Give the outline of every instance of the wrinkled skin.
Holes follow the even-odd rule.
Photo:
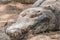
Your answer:
[[[57,27],[55,26],[56,24],[55,25],[56,20],[55,16],[52,11],[47,9],[47,10],[43,8],[39,8],[41,7],[37,8],[30,8],[26,10],[21,13],[20,14],[18,19],[16,23],[11,25],[11,26],[6,29],[6,33],[11,37],[11,40],[13,38],[15,40],[16,37],[16,40],[18,39],[19,40],[23,38],[27,33],[31,32],[33,34],[39,33],[43,31],[44,31],[48,30],[46,29],[53,30],[53,28]]]
[[[55,15],[57,22],[56,22],[58,26],[57,26],[57,29],[60,29],[60,0],[47,0],[41,4],[40,6],[45,8],[45,7],[48,8],[49,5],[50,9],[52,9],[53,13]],[[59,26],[59,27],[58,27]]]

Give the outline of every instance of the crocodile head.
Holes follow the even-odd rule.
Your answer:
[[[17,23],[12,24],[11,26],[6,29],[6,34],[13,38],[19,39],[24,38],[25,35],[30,32],[34,33],[34,34],[42,32],[47,30],[47,29],[51,30],[51,29],[55,28],[55,24],[54,24],[56,20],[54,19],[56,19],[55,16],[52,11],[47,9],[42,8],[38,7],[40,8],[30,8],[25,10],[21,13],[20,13],[19,17],[16,22]]]

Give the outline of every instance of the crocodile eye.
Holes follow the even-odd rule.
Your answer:
[[[49,22],[50,20],[50,18],[49,17],[45,17],[40,21],[43,22]]]

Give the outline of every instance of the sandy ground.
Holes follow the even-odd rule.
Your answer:
[[[15,22],[17,17],[19,15],[17,14],[10,14],[12,15],[9,14],[4,14],[6,15],[2,15],[0,19],[1,19],[0,22],[0,40],[10,40],[10,39],[5,33],[5,29],[8,27],[10,27],[8,26]],[[9,15],[9,17],[7,16]],[[15,16],[16,18],[14,18]],[[4,17],[5,16],[7,17]],[[8,17],[8,20],[7,18]]]

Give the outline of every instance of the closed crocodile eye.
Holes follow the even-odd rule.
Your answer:
[[[47,17],[45,17],[40,21],[43,22],[49,22],[51,20]]]

